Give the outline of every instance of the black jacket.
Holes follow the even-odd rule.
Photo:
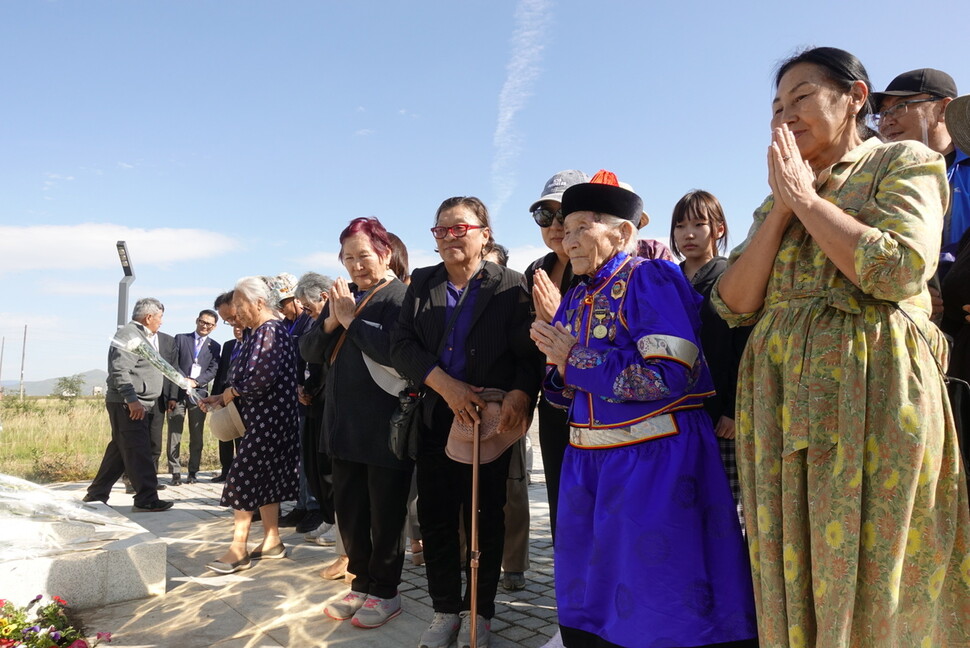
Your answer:
[[[531,299],[525,288],[524,278],[520,273],[488,262],[473,281],[482,280],[473,305],[471,330],[464,343],[466,356],[466,382],[474,386],[500,388],[508,391],[519,389],[532,396],[537,394],[543,373],[541,355],[529,336],[531,321]],[[397,326],[392,335],[392,361],[397,370],[419,386],[438,362],[435,354],[444,333],[447,298],[447,272],[443,264],[415,270],[402,305]],[[423,405],[424,425],[430,428],[435,408],[448,406],[439,395],[429,388]],[[425,446],[444,446],[448,430],[431,430]]]
[[[715,257],[696,272],[691,281],[692,287],[705,298],[701,306],[701,341],[703,350],[717,393],[705,401],[705,409],[711,417],[715,425],[721,416],[735,418],[735,405],[739,362],[752,327],[743,327],[731,328],[716,312],[711,302],[711,294],[715,281],[727,269],[727,259],[723,257]]]
[[[334,360],[330,363],[330,357],[344,329],[339,327],[329,334],[321,328],[329,313],[329,303],[310,329],[300,337],[300,351],[305,361],[326,366],[322,439],[327,452],[338,459],[397,469],[409,469],[412,463],[399,461],[388,448],[389,419],[399,403],[396,395],[390,395],[373,381],[362,357],[363,352],[379,364],[390,365],[391,331],[396,324],[406,289],[403,283],[394,278],[373,296],[356,315]]]

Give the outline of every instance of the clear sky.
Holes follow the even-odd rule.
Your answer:
[[[452,195],[477,195],[492,209],[496,239],[512,249],[511,266],[521,269],[545,250],[527,210],[549,176],[563,168],[610,169],[636,188],[652,218],[643,235],[666,240],[673,203],[690,188],[705,188],[723,200],[734,245],[744,239],[753,210],[767,193],[765,162],[773,70],[780,59],[807,45],[839,46],[861,57],[878,91],[900,72],[921,67],[944,68],[970,93],[970,54],[965,46],[970,4],[966,0],[773,2],[373,1],[2,1],[0,8],[0,334],[6,339],[2,380],[18,379],[24,324],[28,325],[26,380],[56,377],[104,367],[108,340],[115,329],[120,268],[114,242],[126,239],[136,273],[130,299],[154,295],[166,303],[165,332],[190,332],[196,314],[243,275],[314,270],[335,276],[338,232],[354,217],[376,216],[409,246],[413,267],[438,262],[429,228],[439,202]],[[214,338],[226,340],[232,332],[221,324]]]

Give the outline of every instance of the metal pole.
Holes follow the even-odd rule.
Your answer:
[[[20,377],[20,400],[23,401],[24,399],[24,376],[25,356],[27,333],[27,326],[25,323],[24,331],[24,335],[22,351],[22,359]]]
[[[0,339],[0,399],[2,399],[4,394],[2,383],[2,376],[3,360],[5,345],[5,336]]]
[[[127,323],[128,319],[128,298],[129,286],[135,279],[133,268],[131,264],[127,246],[125,241],[117,241],[116,246],[124,274],[122,279],[119,284],[117,326],[119,329]]]

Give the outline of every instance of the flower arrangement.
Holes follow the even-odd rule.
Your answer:
[[[199,399],[195,389],[190,381],[162,357],[160,353],[145,340],[140,337],[136,336],[126,340],[121,340],[116,337],[112,339],[112,345],[122,350],[145,359],[157,369],[168,379],[177,386],[186,391],[188,397],[192,403],[197,403]]]
[[[111,642],[111,633],[98,632],[93,643],[87,641],[83,627],[71,620],[67,612],[67,601],[55,595],[48,604],[40,604],[43,595],[38,595],[24,607],[17,606],[8,600],[0,599],[0,648],[52,648],[56,647],[79,648],[93,648],[103,641]],[[36,606],[36,610],[30,611]]]

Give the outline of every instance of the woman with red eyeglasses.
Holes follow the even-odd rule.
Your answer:
[[[478,618],[470,618],[470,590],[462,593],[461,562],[458,527],[461,522],[470,533],[471,466],[449,458],[445,451],[453,421],[469,424],[479,419],[478,409],[486,405],[479,393],[485,387],[505,390],[498,430],[524,429],[541,381],[542,360],[529,337],[530,302],[522,274],[483,260],[494,244],[487,209],[477,197],[456,197],[445,200],[437,210],[432,231],[443,263],[414,271],[392,339],[392,363],[409,381],[425,391],[416,462],[419,518],[429,589],[435,615],[419,644],[428,648],[449,646],[457,635],[459,647],[470,645],[471,623],[477,623],[477,646],[487,646],[503,553],[507,477],[512,447],[497,448],[495,458],[488,462],[484,452],[480,470]]]

